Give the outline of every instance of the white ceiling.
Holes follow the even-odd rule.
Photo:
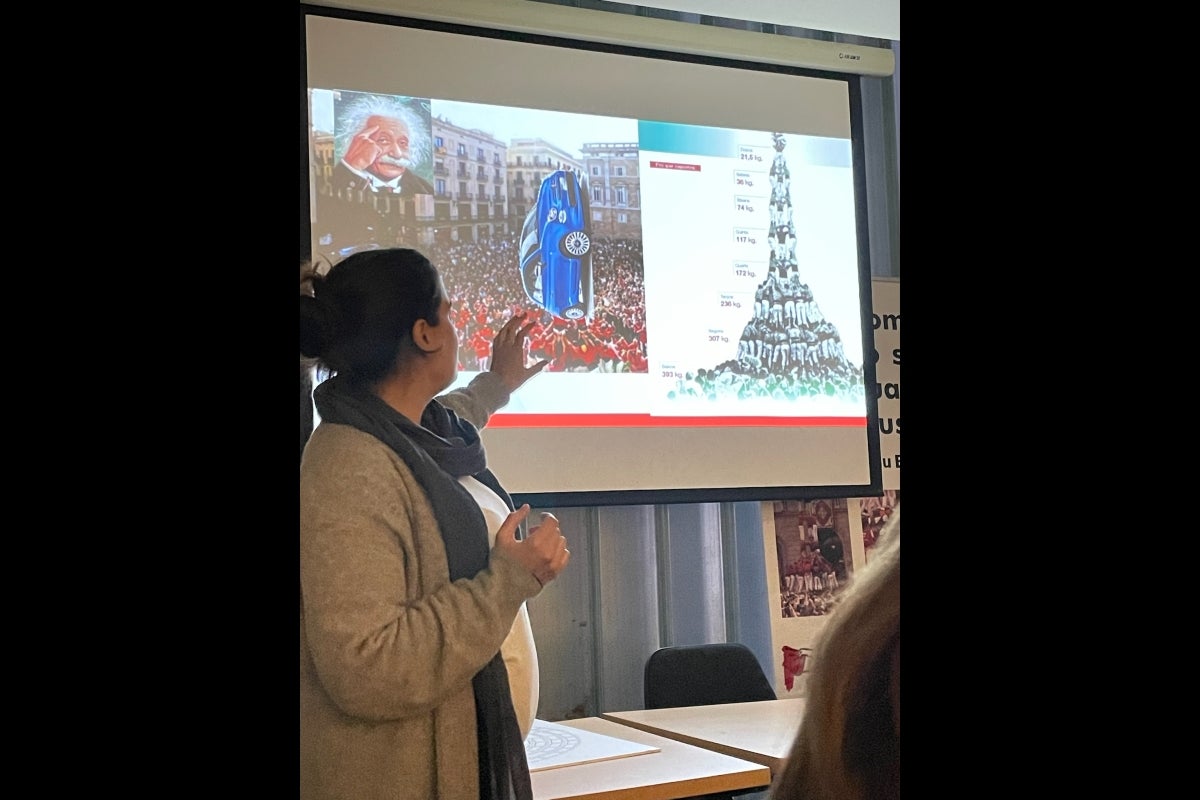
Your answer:
[[[900,41],[900,0],[637,0],[632,5],[735,19],[796,27],[897,41]]]

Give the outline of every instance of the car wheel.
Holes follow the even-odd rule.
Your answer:
[[[578,258],[588,253],[590,249],[590,239],[585,231],[579,230],[575,230],[564,236],[560,242],[560,249],[563,255],[569,258]]]

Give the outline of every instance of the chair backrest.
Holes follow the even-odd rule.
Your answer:
[[[704,705],[778,699],[752,650],[740,643],[712,643],[699,645],[666,647],[651,653],[644,667],[644,703],[646,709]]]

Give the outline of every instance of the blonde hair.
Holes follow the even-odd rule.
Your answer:
[[[868,564],[857,573],[829,617],[814,650],[804,711],[798,732],[785,765],[771,787],[770,800],[899,800],[900,790],[899,708],[900,704],[900,511],[897,505],[881,533]]]

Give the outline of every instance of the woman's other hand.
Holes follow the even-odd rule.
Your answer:
[[[556,578],[570,560],[570,552],[566,547],[565,537],[561,534],[557,518],[552,513],[541,513],[541,523],[530,530],[526,538],[517,541],[516,532],[520,524],[529,514],[530,508],[527,503],[510,514],[497,533],[495,547],[526,567],[543,586]]]

